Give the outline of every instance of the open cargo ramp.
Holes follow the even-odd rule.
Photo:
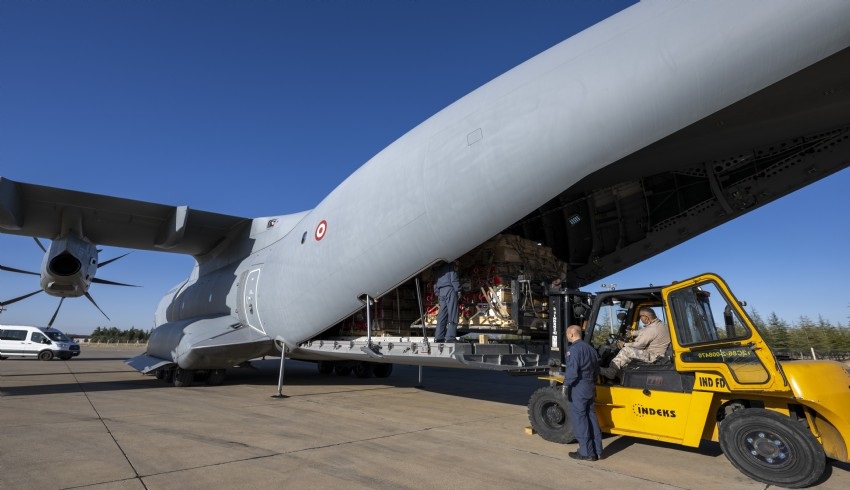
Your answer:
[[[457,368],[486,369],[503,371],[534,372],[541,370],[548,370],[548,358],[543,354],[544,346],[532,344],[498,343],[477,343],[462,341],[451,343],[432,343],[421,337],[374,337],[370,340],[366,337],[333,339],[320,339],[304,342],[287,354],[290,359],[317,361],[359,361]]]

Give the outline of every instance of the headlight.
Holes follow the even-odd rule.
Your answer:
[[[57,343],[57,346],[61,349],[66,349],[68,348],[68,344],[64,343]]]

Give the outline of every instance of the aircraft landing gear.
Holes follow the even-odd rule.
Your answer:
[[[186,387],[191,386],[194,379],[195,372],[193,370],[183,369],[178,367],[174,371],[173,384],[177,387]]]
[[[226,369],[216,369],[214,370],[210,370],[207,377],[206,383],[211,386],[216,386],[221,385],[224,381],[226,374]]]
[[[334,363],[330,361],[317,361],[317,365],[319,373],[324,375],[331,374],[334,370]]]
[[[369,378],[373,376],[373,365],[370,363],[362,362],[354,365],[353,367],[353,371],[356,377],[364,379]]]
[[[155,370],[155,375],[157,379],[173,385],[177,387],[183,387],[192,386],[197,376],[199,381],[202,381],[211,386],[221,385],[224,381],[226,377],[226,369],[194,370],[174,367],[164,368]]]

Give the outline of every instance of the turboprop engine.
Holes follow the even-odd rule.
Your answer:
[[[98,252],[97,247],[86,239],[72,235],[66,235],[53,241],[42,262],[40,276],[40,286],[48,294],[60,297],[80,297],[87,293],[98,268]]]
[[[15,298],[0,302],[1,307],[20,301],[43,291],[53,296],[60,297],[60,302],[48,324],[48,328],[52,325],[65,298],[85,296],[108,320],[109,318],[97,304],[88,291],[92,283],[125,286],[131,285],[95,278],[98,266],[102,267],[128,254],[124,254],[99,264],[98,259],[99,251],[96,246],[84,237],[70,233],[53,240],[49,249],[46,249],[38,239],[34,238],[37,244],[45,253],[39,273],[0,265],[0,270],[40,276],[40,289]]]

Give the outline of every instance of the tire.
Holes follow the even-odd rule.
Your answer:
[[[370,363],[360,362],[353,367],[353,371],[356,377],[361,379],[371,378],[373,375],[374,366]]]
[[[390,376],[393,370],[393,364],[385,363],[379,363],[374,366],[373,371],[374,376],[378,378],[386,378]]]
[[[329,361],[318,361],[317,366],[319,373],[324,375],[331,374],[334,370],[334,366],[333,362]]]
[[[736,410],[724,418],[719,427],[719,437],[721,449],[731,463],[740,471],[752,479],[768,484],[791,488],[799,488],[812,485],[823,476],[826,465],[826,457],[822,446],[804,426],[788,417],[768,410],[757,408]]]
[[[155,377],[159,380],[164,380],[166,376],[166,373],[164,369],[157,369],[155,373]]]
[[[41,351],[38,355],[38,359],[44,361],[48,361],[52,360],[54,356],[52,351],[48,350],[43,350],[45,351]]]
[[[174,369],[174,375],[173,382],[174,386],[179,387],[187,387],[191,386],[194,380],[194,371],[186,369],[178,368]]]
[[[338,365],[334,366],[334,371],[336,375],[343,376],[347,376],[351,374],[352,369],[350,366],[344,365]]]
[[[216,386],[220,385],[224,382],[226,375],[226,369],[216,369],[209,372],[207,378],[206,383],[211,386]]]
[[[545,440],[562,444],[571,443],[575,441],[569,414],[569,402],[562,387],[549,387],[538,388],[532,395],[528,404],[528,415],[533,429]]]

